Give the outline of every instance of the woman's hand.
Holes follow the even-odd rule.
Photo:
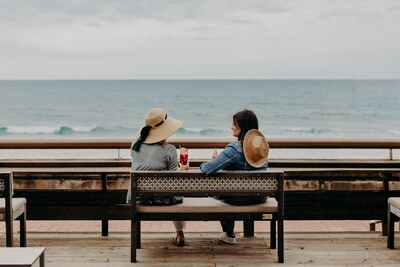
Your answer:
[[[217,157],[218,155],[217,149],[214,149],[214,150],[211,157],[213,159]]]
[[[185,165],[182,165],[180,162],[179,164],[180,170],[187,171],[185,170],[189,170],[189,164]]]

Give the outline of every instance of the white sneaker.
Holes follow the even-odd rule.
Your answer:
[[[237,242],[236,237],[229,237],[226,232],[222,232],[219,237],[219,239],[220,241],[225,243],[228,244],[236,244]]]

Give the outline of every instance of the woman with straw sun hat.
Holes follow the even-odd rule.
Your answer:
[[[228,144],[222,152],[218,155],[214,153],[210,161],[201,164],[200,170],[207,174],[215,173],[219,170],[257,170],[266,171],[268,164],[269,145],[266,139],[258,129],[258,120],[256,115],[253,111],[245,109],[234,114],[231,127],[233,136],[238,140]],[[234,205],[243,205],[263,203],[268,199],[264,196],[253,196],[251,197],[218,197],[218,199],[226,203]],[[223,230],[219,238],[222,242],[235,245],[236,241],[234,230],[234,221],[230,220],[220,222]]]
[[[136,171],[157,170],[161,171],[165,170],[172,171],[176,171],[178,167],[178,163],[177,154],[175,146],[167,143],[166,139],[172,135],[181,127],[182,123],[181,121],[173,118],[166,113],[164,109],[160,108],[153,108],[148,111],[145,116],[145,124],[137,133],[132,143],[131,155],[132,159],[132,170]],[[182,202],[183,198],[178,196],[173,197],[151,197],[137,199],[144,205],[174,205]],[[184,235],[183,231],[185,227],[185,221],[173,221],[177,233],[176,237],[171,240],[177,246],[184,246]],[[129,186],[127,198],[127,202],[131,202],[131,195],[130,186]]]

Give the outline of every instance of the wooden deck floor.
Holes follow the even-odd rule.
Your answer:
[[[317,233],[287,233],[285,237],[285,264],[278,264],[276,250],[272,250],[267,247],[266,234],[258,234],[253,238],[239,238],[237,245],[220,244],[216,238],[217,233],[187,233],[187,245],[183,248],[174,247],[169,242],[170,233],[143,233],[143,248],[138,251],[138,263],[130,264],[130,237],[128,233],[110,233],[110,237],[102,237],[97,233],[28,233],[28,246],[46,246],[46,266],[222,266],[338,266],[400,266],[400,249],[386,250],[386,239],[377,232],[335,233]],[[2,241],[1,246],[5,246]]]

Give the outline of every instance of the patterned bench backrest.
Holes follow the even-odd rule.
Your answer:
[[[13,180],[12,173],[0,173],[0,197],[3,198],[9,194],[10,194],[11,191],[11,196],[13,193]]]
[[[195,195],[276,195],[279,189],[283,190],[283,172],[277,172],[228,171],[216,173],[211,175],[206,175],[200,172],[186,171],[171,172],[167,171],[142,171],[138,172],[132,172],[132,182],[136,187],[137,195],[169,195],[173,194],[182,196]]]

